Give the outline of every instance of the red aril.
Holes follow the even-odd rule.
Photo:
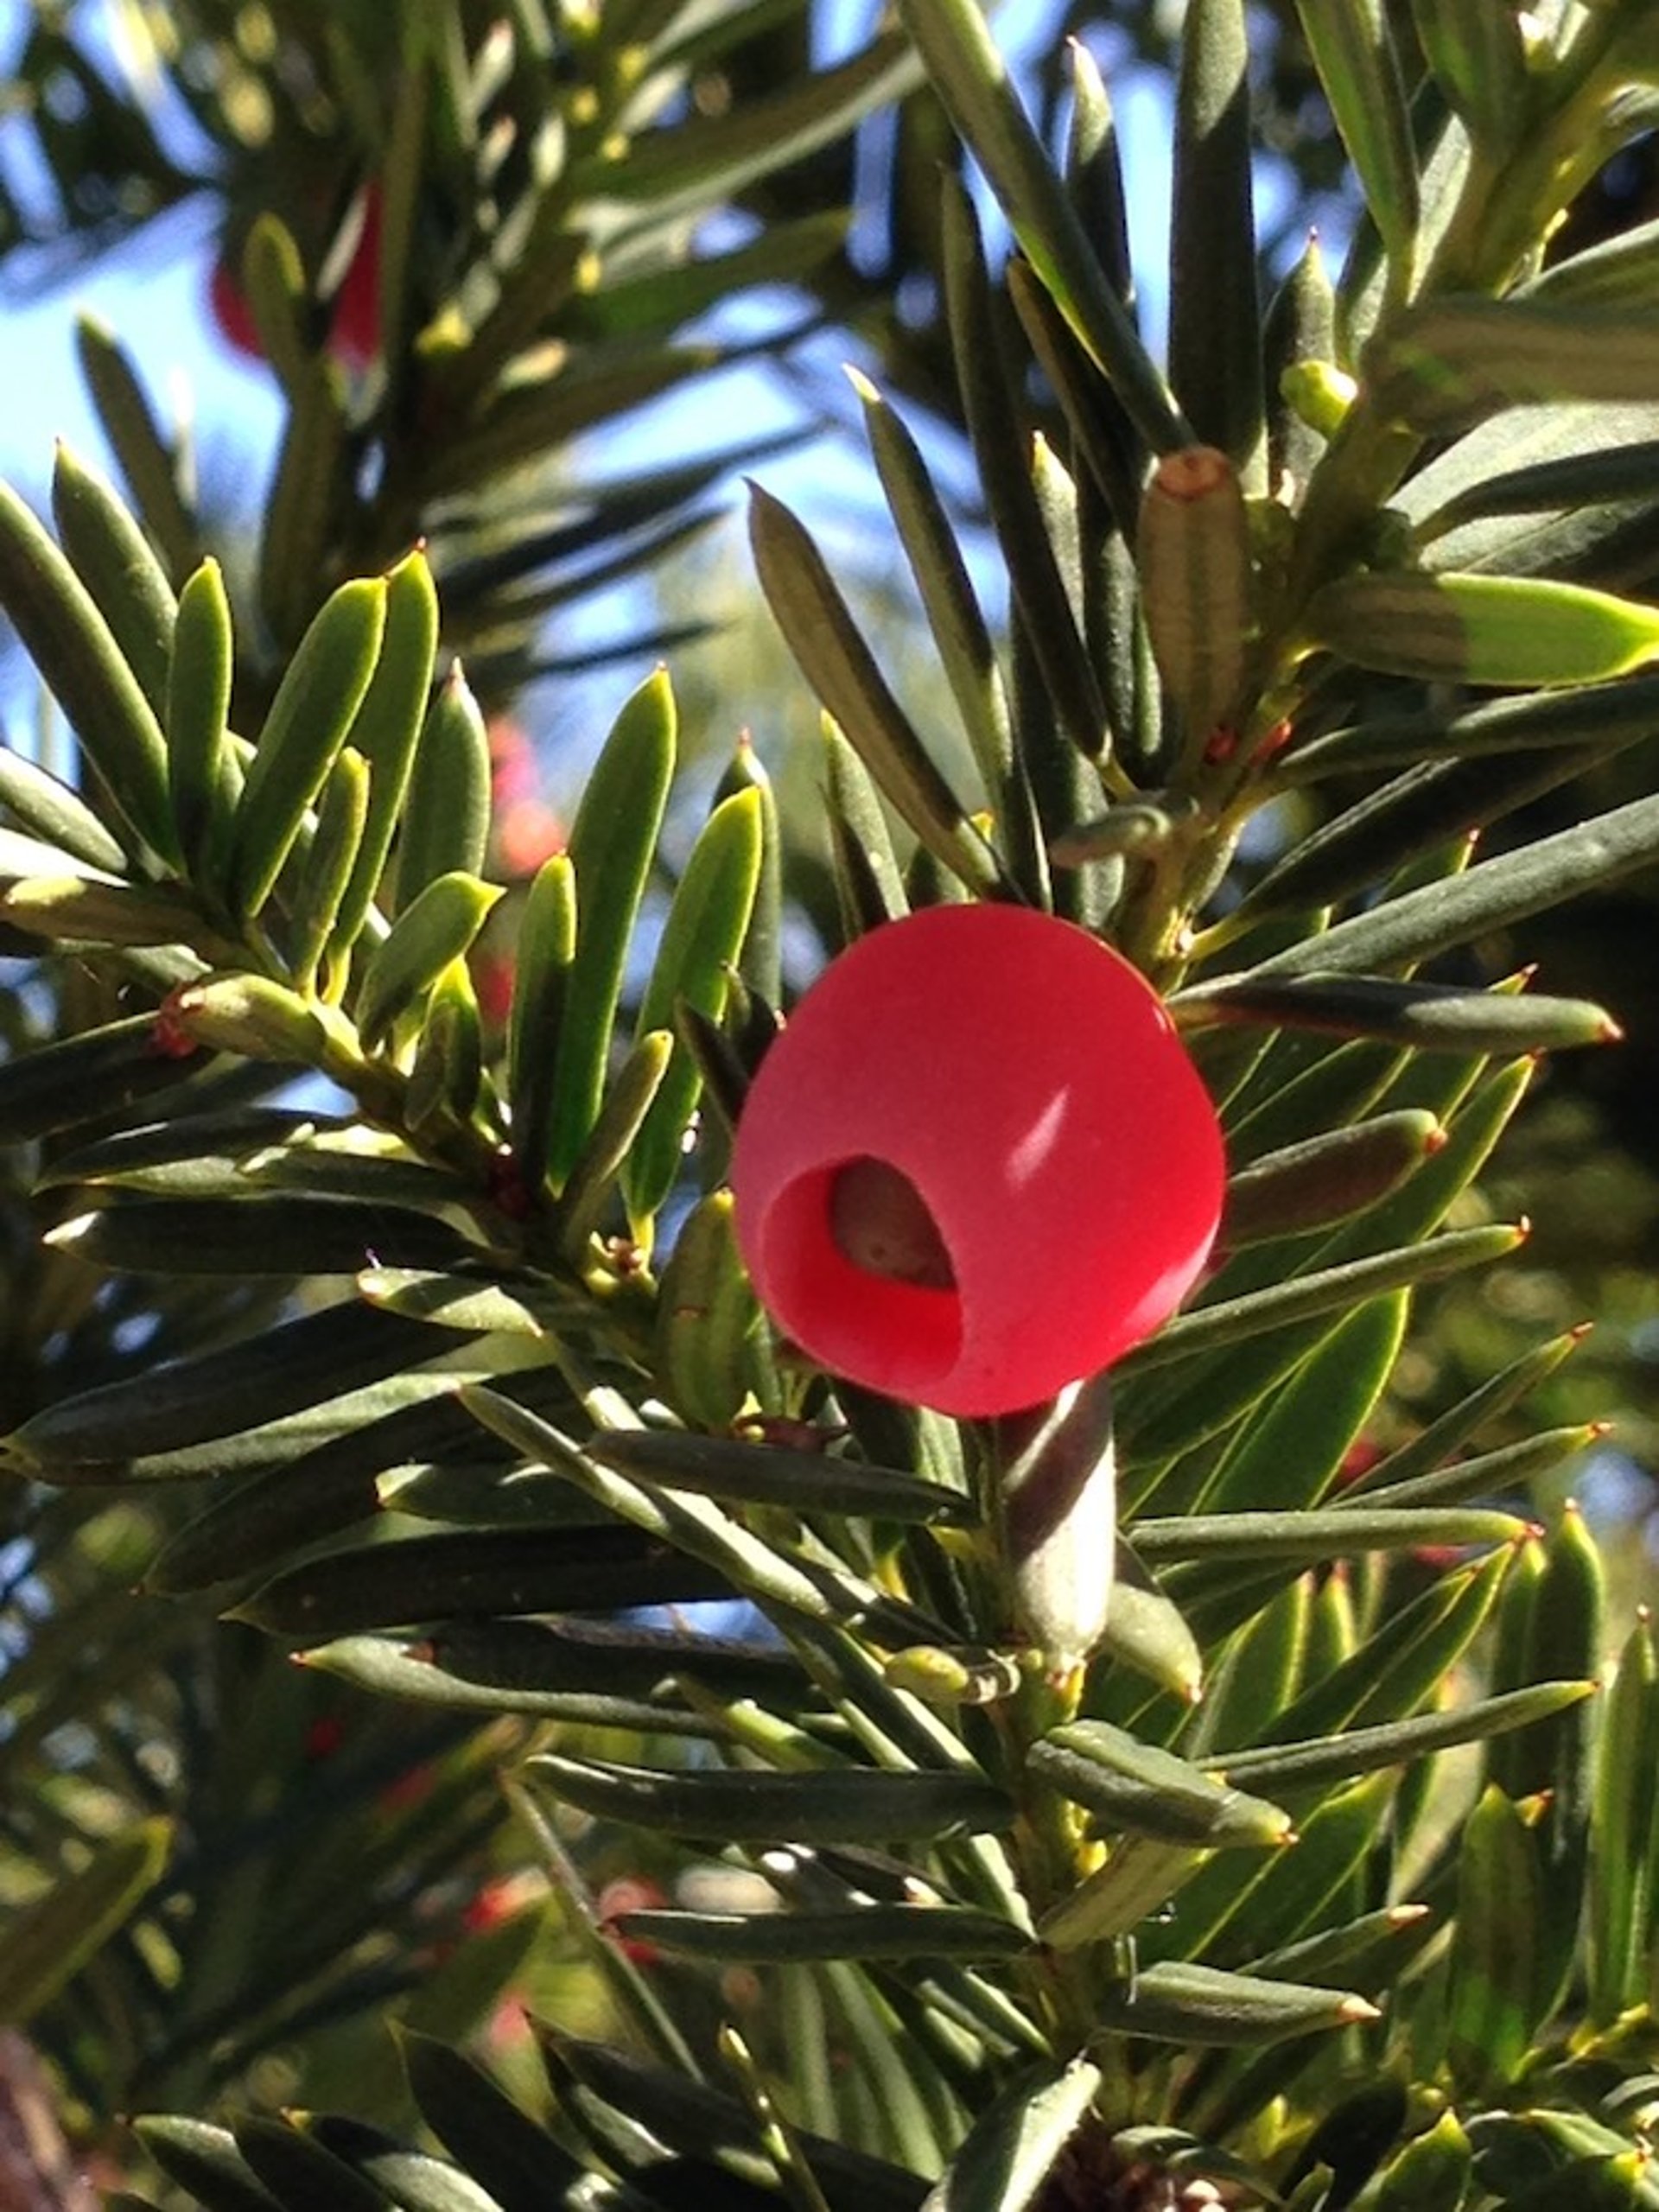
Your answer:
[[[931,908],[876,929],[834,961],[803,999],[758,1071],[739,1122],[732,1167],[737,1236],[759,1295],[778,1326],[833,1374],[948,1414],[986,1417],[1034,1404],[1109,1364],[1169,1317],[1202,1269],[1218,1224],[1225,1172],[1213,1105],[1160,998],[1134,966],[1079,927],[1021,908],[987,904]]]

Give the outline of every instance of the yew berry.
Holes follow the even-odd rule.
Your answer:
[[[213,321],[221,337],[232,350],[249,359],[264,359],[263,346],[248,298],[229,260],[222,256],[213,263],[209,279],[209,303]]]
[[[380,351],[379,283],[383,203],[379,185],[372,182],[365,191],[360,230],[331,307],[328,347],[347,368],[361,372],[372,365]]]
[[[760,1068],[740,1118],[731,1166],[738,1241],[760,1297],[779,1327],[833,1373],[893,1396],[959,1415],[989,1416],[1034,1404],[1108,1365],[1167,1319],[1203,1268],[1219,1221],[1225,1166],[1215,1109],[1161,1001],[1135,967],[1079,927],[1023,908],[975,904],[931,908],[877,928],[833,962],[804,996]]]
[[[661,1908],[670,1901],[659,1885],[647,1876],[621,1875],[609,1880],[597,1896],[596,1909],[601,1925],[613,1936],[624,1955],[636,1964],[648,1967],[658,1962],[662,1955],[653,1944],[624,1934],[617,1923],[632,1911]]]
[[[347,370],[360,374],[371,366],[380,351],[378,300],[382,199],[378,185],[372,181],[364,192],[359,232],[329,308],[327,345],[330,353]],[[252,360],[264,359],[264,346],[233,258],[226,249],[215,262],[209,275],[208,303],[217,331],[232,350]]]

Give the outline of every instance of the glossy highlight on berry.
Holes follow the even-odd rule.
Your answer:
[[[732,1172],[737,1236],[759,1295],[779,1327],[834,1375],[951,1414],[986,1417],[1034,1404],[1116,1359],[1167,1319],[1203,1268],[1219,1220],[1225,1168],[1214,1108],[1160,1000],[1133,965],[1076,925],[1021,908],[987,904],[931,908],[876,929],[834,961],[803,999],[755,1077],[737,1131]]]

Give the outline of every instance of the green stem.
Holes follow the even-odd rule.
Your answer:
[[[1270,670],[1289,658],[1304,609],[1313,593],[1352,564],[1357,543],[1408,472],[1423,442],[1420,434],[1396,422],[1382,419],[1362,391],[1311,477],[1292,556],[1276,638],[1270,640],[1265,658]]]
[[[992,1709],[1002,1743],[1008,1784],[1019,1809],[1007,1844],[1019,1888],[1035,1923],[1078,1885],[1087,1870],[1080,1862],[1080,1840],[1071,1808],[1053,1790],[1031,1778],[1027,1760],[1032,1746],[1046,1732],[1076,1713],[1076,1685],[1055,1686],[1034,1662],[1023,1668],[1020,1688]],[[1065,2059],[1084,2047],[1095,2031],[1096,2009],[1085,1951],[1058,1952],[1044,1948],[1035,1954],[1027,1972],[1028,1993],[1038,2019],[1057,2056]]]

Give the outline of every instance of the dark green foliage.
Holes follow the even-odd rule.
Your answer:
[[[1659,863],[1659,804],[1638,780],[1655,720],[1652,241],[1561,232],[1595,168],[1637,132],[1659,62],[1648,10],[1301,3],[1256,57],[1233,0],[1192,0],[1179,71],[1168,379],[1138,331],[1109,88],[1083,55],[1061,162],[968,0],[920,0],[823,67],[805,5],[253,12],[197,3],[156,54],[225,166],[224,262],[281,390],[284,427],[250,589],[211,552],[187,464],[113,335],[86,327],[81,360],[131,501],[63,453],[49,533],[10,492],[0,507],[0,600],[79,742],[73,772],[0,753],[0,1134],[5,1135],[4,1491],[0,2014],[29,2023],[81,2134],[142,2110],[124,2173],[205,2212],[698,2207],[1007,2212],[1261,2200],[1324,2212],[1642,2203],[1654,2082],[1656,1655],[1554,1476],[1600,1430],[1554,1380],[1578,1335],[1539,1331],[1465,1374],[1423,1316],[1467,1313],[1526,1240],[1483,1186],[1545,1052],[1616,1041],[1619,974],[1500,978],[1514,929]],[[735,1244],[725,1152],[802,941],[967,897],[1027,902],[1095,927],[1152,978],[1219,1101],[1232,1171],[1221,1245],[1187,1312],[1052,1407],[962,1424],[837,1383],[771,1331]],[[544,619],[688,533],[730,454],[572,480],[566,449],[719,365],[732,292],[789,282],[842,313],[880,287],[844,251],[851,127],[896,99],[887,268],[937,281],[911,323],[882,292],[860,411],[962,741],[947,759],[806,523],[760,485],[749,508],[757,585],[825,716],[813,861],[746,741],[709,802],[661,669],[622,703],[567,840],[512,896],[493,877],[489,715],[539,668]],[[1311,251],[1262,315],[1250,132],[1318,82],[1365,205],[1334,289]],[[132,100],[42,22],[19,67],[70,232],[77,181],[118,171],[147,207],[188,186]],[[882,390],[938,398],[965,430],[990,536],[970,543],[928,442]],[[54,69],[107,137],[56,127]],[[456,2048],[491,2020],[509,2081]],[[970,166],[1001,206],[1013,251],[980,221]],[[372,296],[365,347],[346,328],[353,277]],[[543,2015],[515,2044],[503,1993]]]

